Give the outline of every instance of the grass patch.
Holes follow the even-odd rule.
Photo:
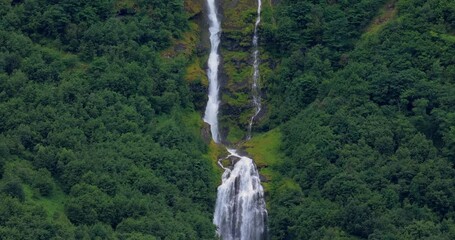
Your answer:
[[[268,132],[255,136],[248,142],[243,145],[245,149],[255,162],[259,169],[259,173],[267,179],[268,181],[262,183],[267,199],[271,196],[268,193],[272,192],[274,194],[291,191],[300,192],[302,191],[299,185],[292,179],[283,177],[276,169],[277,166],[283,163],[284,158],[280,151],[282,136],[279,128],[275,128]],[[270,200],[266,200],[268,209]]]
[[[200,58],[194,58],[194,61],[188,65],[187,70],[186,68],[185,80],[190,83],[195,82],[199,82],[205,86],[208,86],[208,80],[206,74],[206,73],[202,68]]]
[[[455,43],[455,35],[453,35],[445,33],[438,33],[434,31],[430,31],[430,35],[433,37],[436,37],[441,39],[450,43]]]
[[[395,17],[397,13],[397,9],[396,6],[397,0],[390,0],[380,9],[377,15],[377,17],[375,17],[373,21],[367,29],[365,35],[369,35],[377,33],[380,30]]]
[[[283,158],[281,155],[279,150],[281,142],[281,133],[279,128],[276,128],[268,132],[255,136],[249,141],[244,144],[245,149],[248,153],[254,160],[259,169],[260,174],[267,178],[268,182],[263,182],[263,186],[266,192],[270,190],[272,182],[279,176],[279,173],[274,170],[274,166],[280,164]]]
[[[250,141],[245,143],[244,146],[249,154],[254,157],[256,165],[260,168],[271,166],[278,164],[281,158],[279,155],[279,149],[281,141],[281,133],[278,127],[270,131],[253,137]]]
[[[82,62],[76,54],[71,53],[60,50],[58,45],[57,45],[50,43],[46,44],[48,45],[44,45],[34,44],[34,45],[33,49],[38,52],[39,52],[43,55],[52,59],[61,61],[63,63],[64,67],[64,72],[69,72],[71,73],[77,71],[84,71],[88,68],[88,64],[84,62]]]
[[[280,184],[277,190],[279,192],[287,192],[291,190],[294,191],[300,192],[302,191],[300,186],[294,181],[291,179],[282,179],[284,180],[280,181]]]
[[[239,126],[235,124],[230,124],[229,131],[227,137],[227,141],[229,141],[231,143],[236,143],[240,141],[244,136],[245,132],[242,130],[241,130]]]
[[[185,125],[186,129],[190,130],[195,136],[200,136],[201,133],[200,132],[204,125],[203,121],[201,117],[198,112],[192,111],[186,111],[181,117],[182,121],[181,122]]]
[[[217,177],[218,183],[219,186],[221,183],[221,178],[224,171],[223,170],[218,164],[218,159],[228,155],[228,153],[225,148],[221,145],[216,144],[215,142],[211,141],[209,145],[208,146],[208,152],[206,156],[211,161],[214,172]]]
[[[63,220],[63,219],[67,220],[67,218],[64,212],[64,204],[66,200],[66,196],[61,189],[55,187],[53,193],[51,197],[46,197],[38,198],[38,199],[34,201],[39,205],[40,205],[45,209],[48,214],[49,218],[50,217],[58,216],[58,219]]]
[[[46,212],[49,219],[57,217],[58,220],[67,222],[68,220],[65,214],[64,209],[64,204],[67,197],[63,191],[58,187],[54,187],[51,196],[45,197],[40,196],[38,192],[27,184],[23,184],[23,188],[25,195],[26,201],[34,205],[37,205],[43,208]]]
[[[192,17],[202,12],[203,8],[201,1],[195,0],[185,0],[184,3],[184,7],[186,12],[188,13],[189,17]]]

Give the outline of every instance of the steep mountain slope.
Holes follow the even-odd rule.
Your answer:
[[[193,102],[195,98],[186,81],[185,70],[196,54],[197,31],[193,22],[198,9],[188,5],[185,13],[183,1],[47,1],[43,0],[9,1],[0,1],[0,134],[0,239],[213,239],[215,230],[212,220],[217,178],[207,155],[208,150],[199,133],[202,126],[199,114],[194,111]]]
[[[219,2],[223,19],[221,40],[222,76],[221,134],[231,143],[236,143],[256,161],[265,188],[271,239],[455,239],[455,2],[448,0],[366,0],[356,1],[264,0],[260,29],[261,85],[264,108],[255,124],[252,141],[242,144],[253,109],[251,102],[252,65],[251,58],[256,0],[225,0]],[[208,128],[201,119],[205,107],[208,83],[205,71],[209,46],[203,0],[154,0],[150,1],[108,0],[96,1],[0,0],[0,158],[0,239],[214,239],[216,230],[212,223],[216,190],[222,177],[215,160],[226,155],[226,151],[209,140]]]
[[[273,180],[269,188],[270,232],[273,239],[453,239],[455,235],[454,215],[455,211],[454,126],[455,57],[454,26],[455,6],[453,1],[436,0],[428,1],[330,1],[324,2],[284,0],[275,5],[273,18],[265,18],[262,43],[279,63],[270,79],[265,80],[271,118],[264,123],[270,127],[280,126],[281,135],[259,136],[258,144],[270,142],[276,136],[282,140],[267,149],[280,149],[280,153],[272,152],[271,156],[264,157]],[[253,145],[251,153],[256,157],[264,146]]]

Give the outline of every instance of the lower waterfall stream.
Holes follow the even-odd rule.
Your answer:
[[[236,149],[226,148],[230,155],[225,158],[235,158],[236,162],[232,168],[226,168],[219,164],[225,170],[222,177],[222,184],[218,187],[216,204],[213,223],[217,226],[217,235],[224,240],[261,240],[267,238],[267,213],[265,204],[263,188],[261,184],[258,171],[252,159],[246,156],[240,155]],[[208,101],[204,117],[204,121],[209,124],[214,142],[219,143],[221,142],[218,126],[219,94],[220,86],[218,73],[220,62],[220,57],[218,51],[221,34],[221,23],[218,14],[217,4],[216,0],[207,0],[209,25],[210,40],[211,48],[208,63],[207,75],[209,80],[209,86]],[[251,118],[248,127],[247,140],[251,138],[251,129],[254,121],[261,109],[261,103],[258,84],[259,73],[258,27],[260,22],[261,0],[258,0],[258,14],[255,26],[253,41],[253,83],[252,88],[254,109],[254,114]]]

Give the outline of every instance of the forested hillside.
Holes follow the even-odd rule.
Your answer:
[[[200,115],[193,110],[193,96],[183,79],[190,55],[181,55],[170,58],[160,54],[190,29],[182,0],[124,1],[104,0],[98,1],[0,0],[0,239],[213,239],[215,227],[211,224],[217,179],[207,154],[207,148],[199,133],[201,126]]]
[[[256,14],[256,0],[218,0],[222,29],[220,51],[221,104],[219,116],[221,132],[227,143],[236,144],[256,161],[266,193],[270,239],[395,239],[399,240],[418,239],[455,240],[455,0],[264,0],[259,28],[260,84],[264,109],[254,121],[252,141],[243,142],[252,111],[251,96],[251,67],[252,36]],[[224,147],[209,143],[210,136],[201,119],[206,102],[208,81],[205,75],[208,34],[203,0],[0,0],[0,239],[215,239],[215,227],[212,223],[217,185],[221,182],[216,160],[227,157]]]
[[[268,129],[277,127],[281,130],[278,156],[282,159],[268,167],[275,172],[269,198],[270,232],[273,239],[455,239],[455,24],[455,2],[447,0],[349,1],[300,1],[282,0],[269,11],[262,31],[263,37],[262,44],[274,57],[278,68],[265,80],[270,108],[269,117],[265,124]]]

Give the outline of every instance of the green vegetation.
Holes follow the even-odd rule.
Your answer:
[[[38,0],[16,1],[0,0],[0,147],[0,239],[213,239],[215,229],[211,222],[216,185],[219,179],[207,156],[209,152],[200,135],[202,122],[193,102],[199,102],[197,92],[189,90],[199,86],[184,80],[190,78],[197,83],[198,74],[184,71],[202,55],[196,51],[199,40],[199,29],[192,20],[199,11],[195,3],[184,5],[182,0],[126,1],[54,1]]]
[[[226,138],[226,140],[232,143],[238,142],[238,141],[244,137],[245,132],[240,129],[235,123],[236,122],[228,122],[231,127],[229,128],[229,132]]]
[[[235,88],[237,90],[239,85],[245,85],[245,82],[247,82],[251,76],[251,64],[248,63],[250,56],[249,52],[245,51],[246,52],[233,52],[227,51],[222,55],[224,62],[223,68],[225,72],[229,74],[229,80],[227,83],[227,88],[230,89]]]
[[[270,190],[271,185],[277,185],[271,183],[279,182],[281,175],[278,171],[278,167],[282,162],[283,157],[280,151],[281,144],[282,140],[282,136],[278,127],[268,132],[256,135],[249,141],[244,143],[243,146],[248,153],[254,160],[259,170],[259,173],[266,179],[262,183],[267,194]],[[286,181],[290,181],[288,178]]]
[[[282,0],[273,8],[273,15],[265,13],[261,45],[266,46],[277,66],[266,83],[269,114],[262,124],[264,129],[280,128],[281,136],[278,154],[268,151],[262,136],[248,144],[268,157],[268,168],[275,170],[269,188],[268,200],[271,239],[455,239],[455,160],[454,156],[455,102],[455,46],[453,41],[455,4],[448,0],[358,1],[300,1]],[[255,153],[259,167],[264,163],[261,154]]]
[[[396,4],[397,0],[389,0],[379,11],[379,12],[372,22],[368,27],[366,31],[367,34],[375,34],[382,28],[392,19],[396,16],[397,12]]]
[[[251,64],[252,58],[252,39],[256,17],[257,5],[257,0],[236,0],[234,1],[220,1],[223,10],[221,50],[222,60],[222,79],[225,80],[222,90],[222,99],[220,125],[222,129],[222,133],[229,142],[233,143],[237,143],[244,139],[245,135],[251,115],[252,103],[251,89],[253,69]],[[262,68],[269,69],[268,64],[268,59],[265,55],[261,57],[262,61]]]
[[[212,167],[216,176],[215,177],[217,184],[217,186],[221,184],[223,170],[219,165],[218,160],[223,158],[227,156],[229,154],[224,146],[214,143],[216,142],[210,141],[208,145],[209,150],[208,151],[206,155],[204,155],[208,161],[212,163]]]
[[[222,180],[217,160],[227,155],[225,148],[204,139],[208,129],[199,116],[206,104],[207,79],[205,74],[206,54],[201,26],[203,2],[198,0],[104,0],[98,1],[0,0],[0,169],[0,239],[215,239],[212,218],[217,184]],[[264,111],[251,140],[241,145],[255,161],[265,182],[271,239],[428,239],[455,240],[455,2],[450,0],[380,0],[336,1],[282,0],[264,1],[260,34],[261,58],[261,84],[264,95]],[[221,52],[223,56],[223,89],[220,124],[227,141],[237,144],[244,137],[251,112],[251,40],[256,12],[256,0],[221,1],[224,16]]]
[[[261,169],[268,166],[273,165],[277,165],[280,161],[279,152],[282,139],[282,135],[279,129],[280,128],[276,128],[271,131],[254,136],[254,138],[247,142],[243,145],[246,149],[254,158],[256,165]]]

